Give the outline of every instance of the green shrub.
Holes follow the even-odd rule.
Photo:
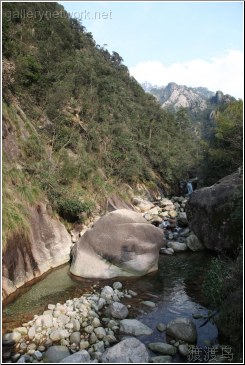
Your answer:
[[[221,259],[217,258],[213,258],[211,261],[209,269],[205,277],[203,284],[203,290],[204,294],[208,301],[210,305],[216,308],[219,307],[224,299],[225,295],[224,286],[227,275],[228,277],[228,273],[229,269],[226,266],[225,262],[221,261]]]
[[[60,216],[66,220],[71,223],[80,222],[82,222],[84,217],[82,213],[91,213],[92,205],[92,203],[87,201],[80,201],[77,197],[65,198],[66,197],[58,199],[57,204],[57,209]]]

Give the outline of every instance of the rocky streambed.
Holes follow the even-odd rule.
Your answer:
[[[3,361],[8,362],[57,362],[72,355],[66,362],[116,362],[116,356],[121,355],[120,362],[130,358],[137,362],[187,362],[193,345],[203,349],[207,346],[218,346],[217,337],[217,328],[210,322],[200,328],[209,313],[204,305],[201,293],[201,279],[207,267],[211,257],[208,252],[192,253],[185,252],[169,256],[161,255],[159,261],[159,271],[140,278],[120,278],[120,283],[112,280],[98,281],[94,284],[87,280],[76,281],[74,277],[68,275],[68,266],[56,270],[34,286],[17,300],[5,308],[3,320],[6,328],[11,328],[11,333],[3,336]],[[168,329],[169,324],[179,318],[184,318],[185,333],[190,334],[189,339],[182,337]],[[45,297],[46,304],[41,311],[38,306],[41,297]],[[78,297],[78,288],[85,293]],[[21,322],[21,318],[26,318],[26,322]],[[57,289],[53,284],[57,280]],[[52,292],[50,282],[54,288]]]
[[[192,357],[198,352],[202,360],[206,349],[208,353],[220,356],[223,347],[218,344],[216,326],[209,321],[203,326],[205,320],[210,314],[203,302],[201,284],[212,255],[205,251],[195,235],[190,231],[185,211],[186,197],[175,197],[171,200],[164,198],[152,203],[137,198],[133,200],[134,205],[147,221],[163,229],[163,243],[159,260],[159,270],[142,277],[126,277],[101,281],[78,278],[69,274],[69,264],[52,272],[40,282],[32,286],[30,290],[4,309],[3,322],[5,333],[3,337],[3,362],[72,362],[76,363],[87,362],[186,362],[198,360]],[[72,233],[74,243],[81,233]],[[212,361],[209,355],[205,360]]]

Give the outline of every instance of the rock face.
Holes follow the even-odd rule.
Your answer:
[[[133,206],[134,205],[129,204],[124,201],[119,197],[116,195],[114,195],[107,199],[107,211],[109,212],[120,209],[124,209],[135,210]]]
[[[116,345],[108,349],[102,356],[102,363],[149,363],[149,355],[145,345],[135,338],[127,338]]]
[[[50,269],[68,262],[70,258],[70,251],[72,243],[71,238],[63,224],[56,219],[54,219],[48,214],[46,204],[41,203],[34,207],[30,208],[30,231],[29,235],[22,235],[14,237],[8,242],[7,247],[3,255],[3,282],[2,280],[3,300],[17,289],[27,282],[41,275]]]
[[[239,241],[239,236],[243,233],[238,230],[237,225],[234,221],[234,211],[237,205],[242,198],[239,195],[242,188],[242,182],[238,173],[234,173],[234,174],[227,176],[214,185],[197,190],[192,193],[186,207],[189,224],[190,227],[205,247],[218,252],[224,251],[229,252],[234,252],[238,249]]]
[[[159,250],[163,243],[163,234],[161,229],[157,228],[149,223],[138,213],[124,209],[120,209],[109,213],[98,220],[90,230],[86,231],[75,246],[72,252],[72,256],[71,273],[78,276],[89,278],[110,278],[120,276],[138,276],[147,274],[158,269]]]
[[[207,100],[214,95],[214,93],[205,88],[195,88],[189,87],[182,85],[178,85],[172,81],[171,83],[164,87],[150,87],[148,84],[148,91],[155,96],[157,100],[161,103],[162,107],[171,107],[176,110],[181,107],[188,108],[194,112],[199,112],[207,108]]]

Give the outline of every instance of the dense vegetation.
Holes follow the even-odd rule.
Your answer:
[[[111,55],[106,49],[96,44],[92,36],[78,21],[65,16],[51,18],[55,11],[62,11],[63,7],[55,3],[3,3],[3,51],[4,129],[15,137],[16,153],[10,153],[8,137],[4,140],[4,172],[7,189],[23,207],[24,201],[18,190],[22,183],[27,191],[31,180],[42,195],[48,197],[54,208],[67,220],[73,222],[80,217],[82,212],[91,210],[94,204],[101,201],[115,189],[123,191],[123,183],[134,185],[139,182],[151,185],[161,184],[167,190],[172,186],[196,164],[197,156],[197,146],[188,127],[180,117],[161,109],[153,96],[146,94],[134,78],[130,77],[129,72],[120,55],[114,51]],[[19,212],[21,219],[17,216],[4,218],[4,226],[8,232],[15,224],[8,227],[10,221],[24,222],[23,213]],[[4,205],[11,216],[11,200],[6,189],[4,195]],[[47,14],[41,21],[36,17],[23,17],[28,11]],[[26,198],[27,205],[32,202]],[[21,175],[21,179],[12,176],[17,176]]]
[[[211,115],[202,126],[202,138],[201,142],[202,150],[202,162],[200,168],[200,172],[204,178],[207,185],[215,182],[221,178],[235,171],[243,166],[243,102],[241,100],[229,102],[231,103],[221,105],[212,112]]]
[[[25,207],[40,199],[48,198],[53,207],[64,219],[71,222],[82,221],[85,213],[90,213],[97,204],[103,205],[104,199],[114,191],[124,194],[127,189],[125,183],[135,187],[139,182],[151,186],[161,186],[165,192],[177,192],[178,180],[198,175],[203,184],[214,183],[221,177],[236,170],[242,164],[242,100],[220,104],[218,108],[211,103],[203,115],[193,117],[188,110],[181,108],[175,113],[161,109],[153,96],[146,94],[136,80],[130,76],[121,56],[116,52],[110,53],[104,48],[96,44],[92,36],[77,20],[70,18],[61,5],[54,3],[16,3],[3,3],[3,137],[4,187],[3,198],[4,208],[3,225],[5,238],[13,231],[24,227],[27,220]],[[198,122],[202,121],[202,132],[197,128]],[[33,17],[24,16],[30,11]],[[55,11],[62,15],[54,17]],[[40,14],[44,15],[40,21]]]

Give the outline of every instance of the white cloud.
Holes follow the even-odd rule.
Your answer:
[[[174,63],[169,66],[164,66],[164,64],[158,61],[150,61],[138,63],[136,66],[130,68],[130,74],[140,83],[147,81],[154,85],[164,86],[171,82],[175,82],[178,84],[196,87],[200,86],[207,87],[209,90],[214,91],[220,90],[237,98],[243,98],[243,66],[244,68],[243,52],[236,50],[229,50],[223,55],[218,57],[214,57],[209,60],[197,59],[182,63]]]

